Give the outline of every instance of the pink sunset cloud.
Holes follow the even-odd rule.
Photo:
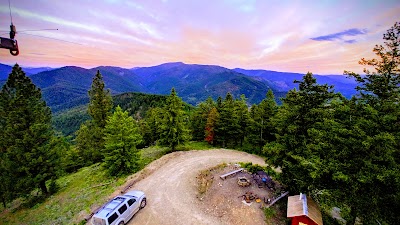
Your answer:
[[[50,66],[54,67],[73,65],[89,68],[101,65],[108,65],[129,68],[137,66],[148,66],[174,61],[180,61],[188,63],[221,65],[230,68],[263,69],[304,73],[308,71],[321,74],[342,74],[344,70],[363,71],[357,63],[361,57],[373,57],[372,49],[374,45],[382,43],[382,34],[396,22],[400,13],[400,3],[396,1],[326,1],[322,2],[308,1],[283,2],[271,1],[244,1],[240,0],[224,1],[181,1],[175,0],[155,1],[131,1],[119,0],[97,1],[57,1],[43,0],[33,1],[11,0],[13,22],[19,32],[17,38],[21,53],[16,57],[12,56],[5,50],[0,50],[0,63],[7,64],[19,63],[24,66]],[[6,37],[10,23],[8,1],[0,0],[0,36]],[[23,32],[27,30],[44,29],[57,27],[58,31]]]

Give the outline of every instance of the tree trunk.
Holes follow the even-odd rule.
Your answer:
[[[41,181],[39,184],[39,186],[41,190],[43,195],[48,195],[48,191],[46,186],[45,181]]]
[[[175,152],[176,145],[174,144],[172,144],[171,148],[173,153],[174,152]]]

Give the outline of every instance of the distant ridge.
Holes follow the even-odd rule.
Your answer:
[[[47,67],[22,67],[24,72],[29,76],[35,74],[45,71],[48,71],[53,69],[55,68]],[[7,65],[3,64],[0,63],[0,81],[5,80],[7,79],[12,70],[12,66]]]
[[[250,76],[257,80],[273,83],[275,89],[281,92],[286,92],[294,88],[298,88],[298,84],[293,83],[294,80],[301,80],[304,74],[298,73],[285,72],[281,72],[266,70],[247,70],[239,68],[235,68],[234,71]],[[350,79],[343,75],[323,75],[313,74],[319,84],[326,84],[333,85],[336,92],[341,92],[345,97],[349,98],[356,94],[355,85],[356,87],[356,82],[352,79]]]
[[[173,86],[183,100],[193,105],[203,101],[210,96],[215,99],[220,96],[225,97],[226,93],[230,92],[234,97],[239,98],[241,94],[245,94],[249,103],[257,103],[264,99],[266,94],[269,89],[275,89],[267,83],[269,82],[261,82],[250,77],[232,70],[219,66],[189,64],[185,64],[181,62],[167,63],[151,67],[144,67],[132,69],[137,75],[141,83],[146,89],[146,93],[163,94],[168,94]]]
[[[113,95],[129,92],[137,92],[166,95],[170,93],[171,88],[174,87],[182,99],[189,104],[195,105],[209,97],[216,99],[220,96],[224,98],[228,91],[237,99],[243,94],[246,96],[249,105],[259,103],[265,96],[269,89],[273,90],[278,102],[280,97],[284,97],[289,90],[299,87],[293,81],[302,79],[303,74],[299,73],[280,72],[265,70],[248,70],[239,68],[231,69],[219,66],[211,65],[186,64],[182,62],[173,62],[147,67],[137,67],[130,69],[111,66],[101,66],[89,69],[73,66],[68,66],[54,69],[47,67],[22,69],[26,71],[42,71],[36,74],[28,74],[36,85],[42,89],[44,99],[54,112],[67,109],[86,104],[88,100],[88,92],[94,75],[99,70],[103,76],[106,86]],[[348,98],[355,94],[355,80],[348,79],[344,76],[314,75],[319,83],[327,83],[335,86],[335,90],[341,93]],[[0,64],[0,85],[4,84],[5,80],[12,69],[11,66]]]

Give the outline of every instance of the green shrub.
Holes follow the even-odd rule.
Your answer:
[[[266,219],[270,219],[276,216],[277,212],[275,211],[276,210],[270,207],[268,207],[270,208],[266,207],[262,210],[264,211],[264,216],[265,214]]]
[[[51,195],[56,193],[59,189],[60,188],[55,179],[52,179],[50,182],[49,186],[48,190],[49,188],[49,194],[51,194]]]
[[[250,173],[254,173],[258,171],[263,171],[267,173],[270,176],[278,180],[279,176],[279,172],[278,174],[271,166],[266,166],[264,167],[257,164],[254,165],[250,162],[244,163],[246,162],[239,162],[239,165],[243,168],[250,172]]]

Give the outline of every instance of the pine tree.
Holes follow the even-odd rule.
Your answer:
[[[84,123],[77,132],[77,137],[76,139],[78,152],[82,159],[85,165],[89,165],[93,163],[100,162],[102,161],[103,157],[102,153],[104,149],[104,130],[108,116],[110,116],[113,104],[112,103],[112,99],[109,90],[105,90],[105,85],[102,76],[98,70],[92,82],[91,88],[88,92],[90,99],[88,108],[88,112],[91,117],[91,120]]]
[[[7,175],[1,179],[12,179],[12,183],[6,180],[3,187],[12,188],[1,192],[13,193],[12,197],[22,194],[29,194],[31,190],[37,187],[41,189],[42,193],[46,195],[48,192],[46,185],[46,181],[56,176],[59,162],[59,157],[58,153],[54,151],[50,143],[54,133],[51,126],[51,113],[50,109],[42,99],[41,92],[31,81],[25,74],[20,67],[16,64],[8,78],[0,93],[1,105],[0,113],[2,117],[0,120],[1,132],[1,142],[0,147],[2,164],[1,169],[3,174]]]
[[[115,176],[132,172],[138,169],[140,156],[136,146],[142,141],[142,137],[139,132],[138,126],[132,117],[130,117],[126,111],[124,112],[118,105],[115,111],[108,119],[105,128],[105,143],[104,166],[108,171],[110,175]]]
[[[359,84],[357,87],[362,98],[371,101],[378,99],[384,101],[398,101],[400,93],[400,66],[399,68],[400,60],[400,22],[396,22],[383,36],[384,41],[384,45],[376,45],[373,51],[379,58],[367,60],[368,59],[362,58],[359,62],[360,65],[371,66],[376,70],[372,72],[365,68],[364,70],[365,76],[362,76],[353,72],[345,71],[344,74],[354,77]]]
[[[204,135],[204,130],[206,126],[208,116],[212,108],[213,108],[217,105],[216,104],[211,97],[207,97],[206,101],[200,103],[196,108],[190,119],[191,123],[192,139],[198,141],[203,141],[205,136]]]
[[[218,100],[217,108],[220,115],[217,125],[216,134],[218,143],[222,144],[222,147],[226,147],[233,138],[235,130],[236,123],[234,113],[234,101],[233,96],[229,93],[228,92],[224,100],[225,101],[220,102],[220,97]]]
[[[278,108],[274,95],[271,89],[267,92],[266,97],[259,105],[253,105],[250,111],[249,128],[248,126],[247,142],[254,146],[258,153],[260,153],[263,146],[268,142],[275,141],[275,135],[276,131],[275,126],[273,119],[277,112]]]
[[[246,131],[247,133],[246,138],[246,142],[249,143],[252,147],[251,153],[261,154],[261,152],[262,148],[265,144],[262,138],[263,136],[263,129],[262,114],[259,105],[254,105],[250,108],[249,117],[249,123]]]
[[[160,140],[160,144],[166,146],[170,147],[172,151],[175,151],[177,146],[184,143],[189,140],[189,130],[187,129],[187,125],[185,119],[185,115],[183,109],[183,104],[182,100],[178,97],[176,92],[174,88],[172,88],[170,96],[167,99],[167,103],[164,109],[164,114],[162,122]]]
[[[237,145],[236,141],[239,140],[241,148],[246,135],[246,131],[249,123],[249,112],[248,107],[246,103],[246,100],[245,95],[241,95],[241,98],[235,101],[234,112],[237,118],[237,129],[235,133],[235,146]]]
[[[142,125],[141,130],[144,141],[146,145],[155,145],[156,141],[160,139],[162,120],[165,113],[163,108],[161,108],[155,107],[157,108],[152,108],[147,111],[146,114],[145,118]]]
[[[339,193],[343,195],[343,201],[350,209],[350,220],[354,222],[357,217],[366,223],[372,219],[382,224],[397,224],[400,220],[397,212],[400,207],[400,109],[399,101],[400,97],[400,23],[396,22],[383,36],[384,45],[376,45],[373,51],[378,58],[369,60],[362,58],[359,64],[372,67],[376,70],[372,72],[365,68],[364,71],[366,75],[362,76],[353,72],[345,71],[347,75],[354,78],[358,83],[359,96],[349,103],[351,122],[346,124],[345,128],[351,130],[351,135],[360,134],[344,147],[337,149],[340,154],[348,159],[336,165],[342,173],[340,181],[344,187]],[[353,165],[349,168],[348,164]],[[366,197],[365,193],[369,193]]]
[[[215,132],[216,126],[219,116],[219,114],[215,106],[210,111],[207,118],[207,122],[205,128],[205,139],[209,144],[213,144],[214,146]]]
[[[103,131],[100,127],[96,126],[92,120],[89,120],[81,124],[80,129],[76,133],[76,143],[77,143],[76,147],[78,154],[79,161],[78,166],[90,165],[97,162],[101,162],[103,158],[103,149],[104,141],[98,141],[104,136]]]
[[[101,128],[105,128],[107,118],[111,115],[111,110],[113,106],[110,91],[105,89],[105,85],[101,74],[99,70],[98,70],[92,82],[91,88],[88,93],[89,93],[90,101],[88,108],[88,112],[92,119],[95,125]]]
[[[295,90],[291,90],[283,100],[284,104],[279,110],[276,116],[275,120],[277,132],[277,140],[269,143],[264,147],[264,152],[268,159],[269,163],[275,166],[280,166],[282,169],[282,181],[288,186],[291,191],[307,193],[312,187],[313,179],[310,171],[313,164],[312,161],[318,154],[315,155],[307,146],[311,138],[309,131],[314,128],[325,119],[329,117],[329,111],[327,107],[330,100],[335,96],[332,90],[332,86],[317,84],[315,79],[311,73],[307,73],[299,83],[299,91]]]
[[[261,109],[261,128],[260,135],[261,141],[265,144],[266,142],[270,142],[275,140],[275,125],[272,120],[273,118],[276,114],[278,110],[278,108],[277,104],[275,100],[275,97],[271,89],[267,92],[265,99],[259,104],[260,111]]]

